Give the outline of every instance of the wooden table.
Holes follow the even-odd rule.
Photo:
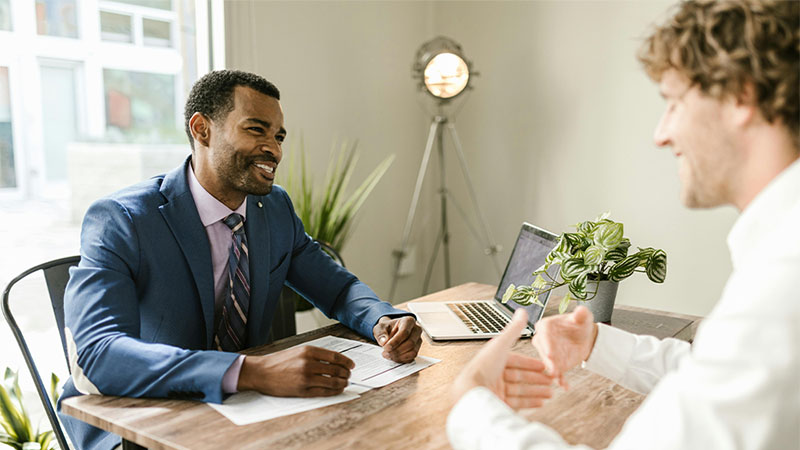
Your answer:
[[[180,400],[161,400],[89,395],[65,399],[62,408],[67,414],[151,449],[210,449],[319,448],[323,449],[366,448],[450,448],[444,429],[450,407],[449,390],[451,382],[485,341],[432,342],[426,335],[419,354],[441,359],[441,363],[387,386],[367,392],[353,401],[245,426],[236,426],[204,403]],[[577,368],[565,374],[571,390],[556,389],[554,396],[544,407],[522,412],[525,417],[545,423],[561,433],[568,442],[604,448],[619,431],[627,417],[638,407],[644,398],[588,371]],[[662,338],[672,336],[692,340],[699,317],[650,311],[639,308],[617,306],[612,320],[614,325],[634,332],[652,334]],[[326,335],[332,335],[355,339],[362,339],[344,326],[337,324],[250,350],[250,354],[266,354]],[[495,286],[469,283],[413,300],[418,301],[489,298],[494,294]],[[536,356],[536,352],[528,340],[519,340],[514,351]],[[552,314],[558,300],[553,298],[545,315]]]

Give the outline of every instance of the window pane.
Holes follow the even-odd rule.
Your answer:
[[[78,37],[76,0],[36,0],[36,10],[37,28],[38,34],[45,35],[76,38]]]
[[[118,70],[104,69],[104,85],[106,105],[107,135],[113,140],[153,143],[181,142],[185,139],[176,127],[175,76]]]
[[[11,110],[8,67],[0,67],[0,188],[5,187],[15,187],[16,183],[13,142],[12,137],[12,129]]]
[[[10,4],[10,0],[0,0],[0,30],[8,31],[12,31],[11,13]]]
[[[143,19],[143,43],[148,46],[171,47],[171,23],[152,19]]]
[[[122,42],[130,43],[133,42],[131,16],[127,15],[102,11],[100,12],[101,32],[101,39],[105,41]]]
[[[172,10],[172,0],[113,0],[119,3],[123,3],[154,8],[168,10]]]
[[[67,177],[67,145],[76,140],[77,133],[76,94],[75,72],[74,68],[42,66],[40,72],[41,76],[43,123],[43,139],[45,159],[45,176],[47,181],[65,181]]]

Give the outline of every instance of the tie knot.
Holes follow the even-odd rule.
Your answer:
[[[244,218],[240,214],[236,213],[232,213],[222,221],[231,229],[234,234],[240,234],[244,232],[243,228],[243,224]]]

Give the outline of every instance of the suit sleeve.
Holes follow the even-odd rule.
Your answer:
[[[76,388],[82,392],[135,397],[176,398],[187,398],[220,403],[223,395],[221,384],[224,373],[236,358],[237,354],[212,351],[188,350],[169,345],[143,341],[140,337],[140,318],[136,279],[140,264],[139,241],[133,219],[127,209],[117,201],[106,199],[94,203],[86,215],[81,232],[81,260],[79,266],[72,269],[65,295],[65,324],[71,370]]]
[[[288,195],[284,194],[288,210],[293,220],[293,244],[291,265],[287,277],[287,284],[323,312],[328,317],[338,320],[367,339],[374,341],[372,330],[382,316],[398,317],[414,315],[408,312],[394,308],[388,303],[381,301],[373,291],[345,268],[340,266],[328,255],[321,248],[305,231],[302,222],[296,215]]]

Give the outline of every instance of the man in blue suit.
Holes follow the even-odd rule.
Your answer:
[[[421,331],[413,316],[379,300],[374,292],[347,270],[337,265],[305,232],[284,189],[272,185],[286,135],[277,87],[259,76],[239,71],[217,71],[204,76],[193,86],[185,108],[186,129],[193,151],[182,166],[93,203],[82,225],[80,265],[72,270],[65,296],[65,327],[72,377],[66,384],[63,398],[85,393],[138,397],[181,398],[220,403],[226,394],[247,389],[278,396],[327,396],[342,393],[354,363],[340,353],[306,346],[262,356],[240,356],[238,350],[266,343],[280,291],[286,282],[326,314],[383,346],[385,357],[402,363],[414,360],[421,343]],[[119,444],[120,438],[62,414],[62,419],[74,444],[80,448],[113,448]]]

